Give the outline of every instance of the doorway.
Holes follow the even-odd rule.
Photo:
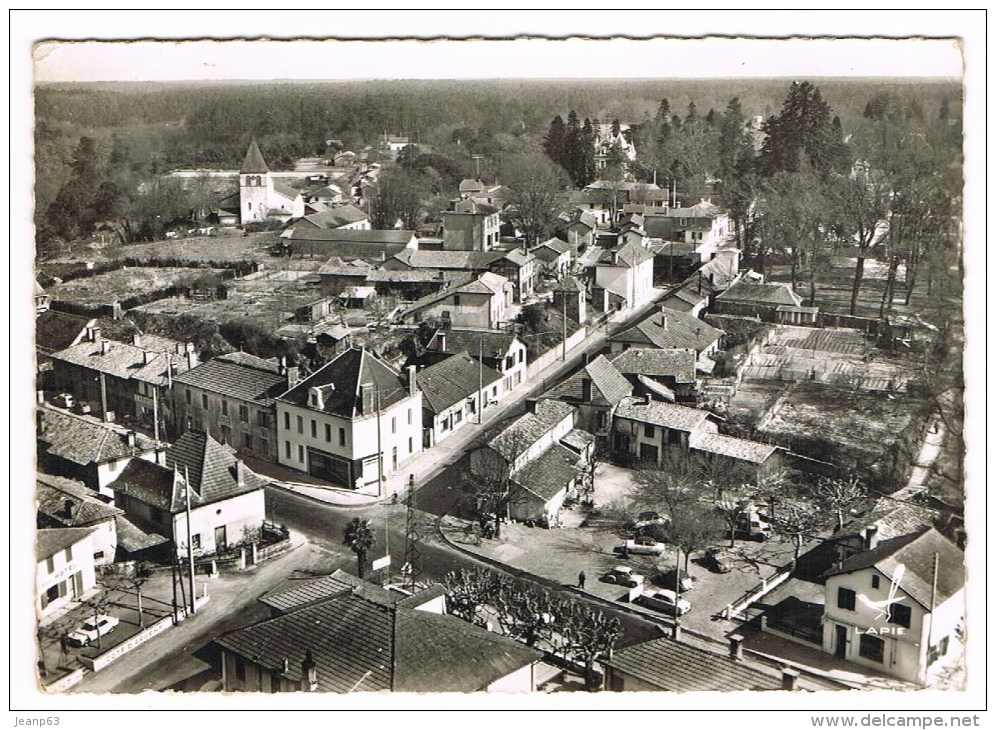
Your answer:
[[[227,533],[226,526],[220,526],[215,528],[215,547],[216,551],[224,550],[227,545]]]
[[[838,658],[844,659],[846,657],[847,637],[848,632],[846,626],[836,625],[835,628],[835,648],[834,655]]]

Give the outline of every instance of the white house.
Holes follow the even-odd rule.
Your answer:
[[[502,381],[502,374],[478,361],[465,352],[460,352],[430,366],[418,373],[418,383],[423,395],[423,421],[425,432],[424,445],[430,447],[441,441],[462,426],[477,419],[489,405],[495,404],[507,392]]]
[[[97,528],[57,528],[37,530],[36,539],[36,610],[39,619],[43,619],[71,601],[81,598],[85,592],[93,588],[96,584],[92,535]]]
[[[506,309],[512,302],[514,291],[512,283],[506,277],[486,271],[473,280],[455,284],[418,300],[403,311],[402,318],[407,323],[412,324],[431,319],[437,319],[452,327],[466,327],[486,329],[496,329],[506,318]]]
[[[629,242],[613,250],[605,251],[596,263],[595,285],[624,299],[627,307],[637,307],[647,302],[653,294],[653,254],[635,242]]]
[[[35,499],[37,503],[37,518],[39,527],[52,528],[92,528],[93,559],[94,565],[107,565],[114,562],[118,547],[117,518],[124,514],[122,510],[102,501],[81,483],[69,479],[37,473]]]
[[[252,140],[239,173],[239,192],[240,220],[242,224],[274,218],[290,220],[304,216],[304,199],[300,192],[274,179],[265,162],[256,141]]]
[[[276,399],[278,463],[347,488],[377,488],[381,480],[396,472],[422,450],[422,394],[417,385],[414,367],[410,367],[404,377],[368,351],[358,348],[350,348]]]
[[[846,660],[913,682],[926,683],[928,673],[937,662],[945,663],[958,654],[965,612],[965,557],[958,547],[932,527],[915,533],[877,542],[872,534],[868,549],[846,559],[825,574],[825,611],[822,619],[824,651]]]
[[[465,352],[473,358],[481,361],[487,367],[497,371],[502,375],[501,391],[509,392],[520,385],[526,379],[527,361],[525,344],[513,334],[498,331],[439,329],[426,346],[426,356],[430,364],[438,361],[439,353],[447,356]]]

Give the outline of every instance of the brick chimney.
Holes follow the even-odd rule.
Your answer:
[[[538,400],[534,398],[527,398],[525,401],[525,409],[527,413],[535,414]]]
[[[142,337],[140,333],[136,333],[132,335],[132,344],[137,347],[141,347],[141,343]]]
[[[302,691],[315,692],[318,690],[318,679],[317,666],[313,659],[312,653],[309,648],[301,665],[302,673]]]
[[[417,368],[413,365],[407,366],[407,382],[408,392],[410,396],[414,396],[417,391]]]
[[[73,510],[74,504],[73,500],[69,499],[65,499],[63,503],[63,509],[62,513],[67,519],[71,519],[73,515]]]
[[[241,461],[237,460],[235,464],[235,474],[237,485],[241,487],[245,485],[245,470],[244,466]]]
[[[185,346],[185,351],[188,369],[193,369],[198,363],[198,356],[193,343],[188,342]]]
[[[289,390],[295,386],[299,381],[299,368],[295,366],[291,367],[287,367],[285,374],[286,376],[287,390]]]
[[[126,434],[126,442],[128,446],[135,447],[137,442],[137,433],[133,430],[129,430]]]
[[[729,637],[729,654],[731,659],[737,661],[743,661],[743,645],[744,637],[739,634],[734,634]]]
[[[667,314],[663,314],[661,318],[661,324],[662,328],[666,331],[668,330],[668,316]]]
[[[878,535],[878,525],[870,525],[865,528],[864,534],[865,550],[872,550],[877,547],[879,538]]]
[[[101,338],[101,328],[97,327],[90,327],[87,331],[87,337],[88,341],[93,342],[98,342]]]
[[[438,351],[442,352],[446,352],[447,338],[446,333],[442,330],[438,332],[436,337],[438,345]]]
[[[797,684],[799,675],[799,671],[785,666],[782,671],[782,690],[793,691],[797,689]]]

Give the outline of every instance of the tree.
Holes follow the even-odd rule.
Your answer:
[[[849,311],[852,316],[856,314],[866,259],[873,248],[887,231],[887,220],[889,215],[890,187],[884,177],[875,171],[870,171],[866,174],[860,173],[852,177],[837,180],[833,188],[833,203],[836,214],[837,225],[844,237],[855,248],[854,253],[856,260]]]
[[[577,187],[583,188],[596,179],[595,147],[597,136],[595,130],[596,125],[586,118],[582,127],[580,151],[579,158],[577,162],[577,176],[574,182]]]
[[[761,174],[771,175],[779,171],[798,171],[802,159],[807,159],[821,175],[845,169],[846,160],[842,158],[842,139],[838,138],[839,127],[835,129],[832,122],[830,106],[825,102],[818,88],[809,82],[793,82],[779,114],[768,119],[763,126],[766,137],[759,158]]]
[[[543,143],[543,149],[547,156],[553,161],[565,168],[566,128],[563,118],[558,114],[551,122],[549,129]]]
[[[509,188],[508,206],[504,218],[524,235],[527,246],[543,240],[553,232],[559,215],[568,201],[565,189],[569,184],[562,168],[539,153],[513,155],[503,160],[501,170],[503,184]]]
[[[583,161],[582,162],[583,149],[582,126],[576,112],[572,109],[569,113],[565,129],[564,142],[564,157],[562,163],[574,185],[578,187],[578,181],[582,175]]]
[[[772,514],[770,523],[775,531],[791,539],[794,547],[794,561],[798,561],[801,554],[804,539],[820,528],[822,520],[819,511],[815,505],[807,501],[795,500],[778,500],[777,504],[771,503]]]
[[[738,171],[737,167],[741,160],[753,158],[753,148],[747,128],[746,121],[740,101],[738,97],[734,97],[728,103],[720,124],[718,142],[718,173],[725,185],[734,181]]]
[[[352,520],[345,526],[343,544],[349,547],[357,556],[358,577],[363,578],[365,570],[367,556],[369,551],[375,545],[375,536],[369,521],[358,517]]]
[[[416,230],[422,221],[422,192],[425,187],[425,179],[423,175],[401,168],[384,170],[379,177],[372,197],[370,214],[371,226],[375,229],[393,229],[398,221],[408,230]]]
[[[865,499],[868,495],[867,489],[855,475],[846,477],[820,477],[812,491],[813,496],[821,506],[835,514],[836,518],[836,532],[843,528],[847,511]]]

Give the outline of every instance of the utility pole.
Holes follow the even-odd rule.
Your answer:
[[[562,292],[563,317],[562,326],[563,331],[562,333],[563,337],[562,346],[562,360],[566,363],[567,341],[567,291]]]
[[[482,413],[484,406],[485,395],[483,392],[483,332],[479,337],[479,387],[478,394],[479,406],[477,416],[478,425],[482,424]]]
[[[184,490],[185,496],[186,525],[187,537],[187,554],[189,565],[190,605],[190,614],[196,613],[195,598],[195,588],[194,569],[192,539],[190,495],[189,469],[185,468],[185,486]]]
[[[378,477],[377,496],[382,496],[383,482],[383,456],[381,438],[381,408],[380,387],[378,386],[374,391],[376,402],[376,416],[377,438]]]
[[[153,408],[154,430],[154,438],[156,442],[159,442],[159,429],[158,406],[158,396],[157,398],[158,389],[158,385],[153,385],[152,392],[153,390]]]
[[[100,371],[99,377],[101,400],[102,415],[104,422],[108,422],[107,413],[107,396],[105,375],[104,371]]]
[[[422,573],[421,554],[419,547],[420,539],[416,518],[415,476],[409,475],[409,491],[407,503],[406,528],[405,562],[402,568],[402,572],[405,577],[405,588],[413,593],[416,588],[418,579]]]

